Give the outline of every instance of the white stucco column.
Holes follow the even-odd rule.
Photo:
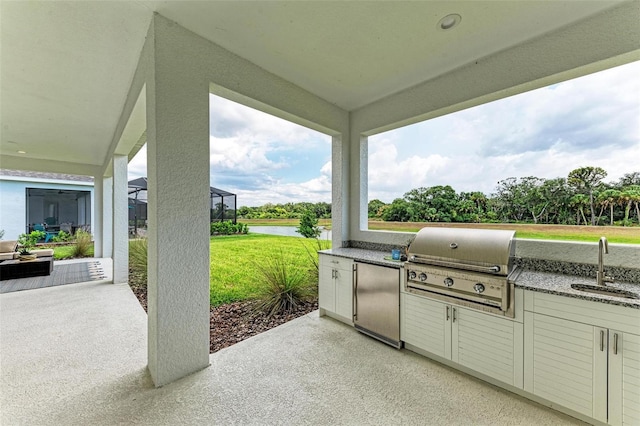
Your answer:
[[[113,189],[112,193],[113,199],[112,206],[113,228],[112,226],[113,262],[113,283],[126,283],[128,280],[128,192],[127,171],[128,157],[123,155],[114,155],[112,163],[113,165]]]
[[[92,231],[94,242],[94,255],[97,259],[103,257],[103,218],[104,214],[103,207],[103,180],[102,176],[94,176],[94,182],[93,201],[92,214],[93,218],[92,223]]]
[[[332,247],[338,248],[343,246],[343,243],[349,240],[349,234],[348,230],[349,222],[349,162],[349,141],[348,128],[341,136],[336,136],[332,137]]]
[[[112,196],[113,188],[113,177],[104,177],[102,181],[102,253],[103,257],[107,257],[112,258],[113,256],[113,194]]]
[[[209,201],[209,84],[201,70],[184,58],[184,49],[172,34],[172,23],[156,15],[148,42],[151,46],[146,85],[148,200],[148,368],[157,387],[209,366]]]

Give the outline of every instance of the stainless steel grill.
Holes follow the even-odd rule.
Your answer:
[[[513,302],[514,289],[512,277],[516,274],[512,261],[515,248],[514,239],[515,231],[453,228],[434,228],[428,227],[419,231],[408,250],[408,260],[405,265],[405,285],[407,291],[418,294],[424,294],[453,303],[511,317],[514,315]]]

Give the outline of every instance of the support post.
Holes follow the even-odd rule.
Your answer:
[[[102,254],[105,257],[113,258],[113,194],[113,177],[103,177],[103,192],[102,196],[103,204]]]
[[[99,258],[104,257],[103,250],[103,218],[105,213],[103,206],[103,176],[94,176],[93,206],[92,210],[93,218],[92,225],[94,244],[94,257]]]
[[[128,157],[124,155],[114,155],[113,160],[113,204],[113,235],[112,239],[113,249],[113,280],[114,284],[121,283],[126,283],[128,279],[128,190],[127,173]]]
[[[151,45],[146,89],[147,128],[148,216],[148,369],[156,386],[161,386],[209,366],[209,218],[210,214],[209,165],[209,82],[183,58],[183,51],[173,34],[174,24],[156,14],[148,41]]]

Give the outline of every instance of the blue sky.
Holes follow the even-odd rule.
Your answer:
[[[498,181],[510,177],[536,176],[545,178],[566,177],[570,170],[584,166],[602,166],[609,174],[605,181],[615,181],[625,173],[640,171],[640,61],[608,70],[373,136],[369,138],[369,199],[379,198],[387,203],[420,186],[451,185],[456,191],[480,191],[491,194]],[[237,193],[239,205],[257,206],[270,202],[331,201],[331,140],[328,136],[221,98],[210,95],[210,141],[211,185]],[[144,148],[129,164],[129,178],[146,176],[146,152]]]

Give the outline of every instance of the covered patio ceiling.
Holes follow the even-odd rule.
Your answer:
[[[1,1],[0,6],[1,76],[0,146],[2,167],[85,174],[104,169],[120,140],[118,127],[152,15],[156,12],[266,70],[347,111],[356,111],[381,99],[478,61],[597,15],[602,15],[608,24],[603,33],[629,26],[638,19],[638,2],[600,1],[534,1],[488,2],[484,1],[366,2],[316,2],[86,1]],[[134,152],[144,139],[145,123],[143,116],[129,122],[127,149]],[[461,15],[461,24],[444,32],[438,25],[440,18],[453,13]],[[628,8],[627,13],[609,13],[619,7]]]

